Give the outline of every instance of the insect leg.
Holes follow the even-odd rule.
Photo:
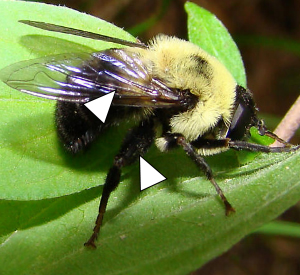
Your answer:
[[[211,149],[220,148],[231,148],[237,150],[244,150],[258,152],[271,153],[292,152],[297,150],[300,149],[300,145],[296,146],[294,146],[290,144],[285,142],[283,147],[271,147],[269,146],[252,143],[246,141],[236,140],[231,140],[227,138],[225,139],[218,140],[210,139],[199,139],[190,143],[197,148]]]
[[[237,150],[243,150],[259,152],[270,153],[290,152],[296,151],[296,150],[300,149],[300,145],[296,146],[292,146],[292,147],[288,144],[283,147],[273,147],[257,144],[247,142],[243,141],[235,140],[234,141],[230,140],[229,142],[228,140],[228,147]]]
[[[146,121],[142,121],[138,127],[130,131],[127,135],[122,145],[118,155],[115,157],[113,165],[110,169],[107,175],[104,185],[99,207],[99,210],[92,236],[90,238],[85,244],[85,246],[96,248],[95,242],[99,234],[103,219],[106,209],[109,197],[111,193],[120,183],[121,169],[125,166],[129,165],[138,159],[140,155],[144,155],[153,142],[154,138],[154,124],[151,118]]]
[[[184,150],[191,158],[196,164],[205,174],[207,178],[212,184],[215,188],[218,194],[222,200],[225,206],[226,215],[228,215],[232,212],[235,212],[234,208],[231,205],[226,198],[222,190],[219,186],[215,180],[211,169],[207,163],[205,162],[204,158],[199,155],[195,150],[192,144],[188,143],[183,135],[179,134],[168,134],[165,138],[170,145],[171,145],[170,148],[173,147],[175,142],[183,148]],[[223,144],[218,145],[223,147]]]
[[[258,131],[261,136],[265,136],[263,135],[270,137],[275,140],[282,144],[286,147],[292,147],[293,145],[287,142],[279,137],[274,133],[268,130],[265,125],[263,120],[258,120],[257,123],[257,127]]]

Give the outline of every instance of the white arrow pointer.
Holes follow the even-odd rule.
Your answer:
[[[106,118],[112,102],[115,92],[112,92],[108,94],[100,97],[96,99],[84,104],[88,109],[92,112],[104,123],[105,123]]]
[[[162,181],[166,180],[166,178],[161,174],[153,167],[141,157],[140,158],[140,179],[141,191],[150,187]]]

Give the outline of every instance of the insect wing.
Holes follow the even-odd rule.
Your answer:
[[[20,91],[37,96],[52,99],[70,102],[85,103],[111,92],[115,90],[115,96],[112,104],[125,106],[162,108],[169,107],[180,104],[180,96],[176,91],[169,88],[158,80],[152,77],[138,57],[133,53],[127,53],[122,50],[115,49],[91,54],[85,53],[73,53],[63,54],[25,61],[13,64],[5,68],[0,71],[0,79],[9,86]]]
[[[78,86],[67,82],[68,76],[81,71],[80,67],[85,60],[91,56],[89,54],[81,53],[79,54],[63,54],[19,62],[11,65],[5,68],[0,71],[0,79],[9,86],[20,91],[37,96],[52,99],[74,102],[80,102],[84,103],[90,100],[91,91],[78,90]],[[94,83],[90,83],[90,87],[92,87]]]
[[[121,45],[131,46],[132,47],[147,48],[147,45],[137,42],[132,42],[125,40],[100,34],[82,30],[72,28],[44,22],[27,20],[19,20],[19,22],[30,26],[45,30],[50,31],[68,34],[92,39],[105,41],[115,43]]]

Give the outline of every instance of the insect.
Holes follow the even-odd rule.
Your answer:
[[[91,237],[84,245],[96,248],[95,242],[98,236],[111,192],[119,185],[122,168],[133,163],[148,150],[154,142],[162,153],[176,147],[181,147],[205,175],[215,188],[225,206],[226,215],[235,211],[216,182],[211,169],[205,161],[204,156],[220,153],[229,149],[255,151],[267,153],[276,152],[289,152],[297,150],[300,146],[293,146],[266,129],[263,121],[258,119],[255,105],[251,92],[236,83],[229,71],[214,57],[192,43],[175,38],[162,35],[156,37],[147,44],[126,41],[112,37],[42,22],[23,20],[19,22],[41,29],[122,44],[123,48],[114,48],[90,54],[84,53],[73,53],[53,56],[16,63],[1,70],[0,76],[3,82],[13,88],[37,96],[57,100],[55,115],[58,134],[66,149],[75,154],[85,150],[106,128],[119,123],[125,118],[132,117],[136,122],[136,126],[128,132],[118,153],[115,157],[106,177],[100,202],[98,214]],[[83,104],[113,91],[116,92],[105,125]],[[257,128],[260,134],[268,136],[282,143],[284,147],[272,147],[246,142],[245,138],[250,136],[249,130],[253,126]]]

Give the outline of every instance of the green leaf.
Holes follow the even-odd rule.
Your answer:
[[[4,180],[0,182],[1,198],[6,199],[40,199],[56,197],[80,191],[98,185],[102,183],[107,169],[111,162],[113,152],[103,153],[100,160],[97,151],[73,160],[68,155],[61,153],[62,149],[57,139],[54,123],[54,101],[46,100],[23,94],[8,88],[5,84],[1,82],[0,109],[2,118],[0,122],[1,133],[0,150],[0,162],[4,165],[0,172],[0,177]],[[85,29],[89,25],[89,31],[98,32],[109,35],[114,34],[120,38],[134,41],[134,38],[124,31],[100,19],[65,8],[42,4],[25,2],[1,1],[1,14],[0,22],[2,29],[0,44],[1,52],[1,66],[5,67],[18,61],[68,52],[91,52],[119,45],[75,36],[45,31],[19,23],[19,19],[27,19],[63,25],[81,29]],[[107,145],[113,148],[118,136],[113,139],[108,138],[105,146],[100,144],[95,148],[101,152]],[[96,161],[89,163],[91,155],[95,156]]]
[[[300,238],[300,224],[298,223],[289,222],[283,221],[275,221],[264,225],[255,231],[255,233],[257,233],[269,235],[274,235],[279,236],[277,235],[292,237]]]
[[[75,158],[65,153],[57,140],[53,119],[54,103],[14,91],[0,82],[0,164],[0,214],[0,274],[186,274],[225,251],[243,237],[265,222],[270,220],[298,201],[300,194],[299,166],[300,152],[285,154],[261,155],[254,161],[240,168],[233,151],[208,158],[209,163],[215,173],[216,179],[237,212],[228,218],[224,214],[224,208],[214,189],[192,162],[181,150],[175,150],[167,154],[161,154],[153,147],[144,158],[169,179],[140,193],[138,164],[125,168],[121,178],[121,184],[111,196],[98,244],[98,249],[93,251],[87,249],[82,245],[90,236],[97,212],[103,181],[128,125],[109,130],[86,154]],[[89,51],[108,47],[99,41],[87,41],[82,38],[47,32],[16,23],[20,19],[30,19],[65,25],[90,31],[112,34],[119,38],[134,39],[120,29],[93,17],[62,7],[19,1],[0,1],[0,20],[1,26],[0,55],[3,66],[22,60],[69,51]]]
[[[241,86],[246,87],[246,75],[240,53],[235,43],[225,27],[213,14],[191,2],[187,2],[185,5],[185,9],[188,15],[188,32],[189,40],[217,58],[231,73],[236,80]]]

